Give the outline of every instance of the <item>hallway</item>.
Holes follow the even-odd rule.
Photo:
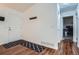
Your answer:
[[[78,55],[79,53],[79,49],[76,44],[76,43],[71,40],[73,39],[66,39],[62,40],[59,44],[59,47],[55,54],[62,55]]]

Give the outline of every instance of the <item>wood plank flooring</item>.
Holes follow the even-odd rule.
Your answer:
[[[71,40],[67,39],[69,40],[62,40],[59,44],[59,46],[57,50],[49,48],[46,47],[42,52],[36,52],[36,51],[29,48],[23,46],[19,44],[10,48],[6,48],[2,46],[0,46],[0,55],[78,55],[79,53],[79,49],[75,43]]]
[[[7,49],[3,47],[0,47],[1,51],[0,49],[0,55],[49,55],[54,54],[52,53],[56,50],[47,48],[45,50],[41,52],[37,52],[31,49],[24,47],[22,45],[18,45]],[[2,50],[3,48],[3,52]]]
[[[78,47],[77,46],[75,42],[74,42],[70,39],[64,39],[66,40],[62,40],[59,44],[59,47],[57,51],[54,53],[57,55],[78,55],[79,53]]]

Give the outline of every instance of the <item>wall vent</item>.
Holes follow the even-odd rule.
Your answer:
[[[33,17],[30,17],[29,20],[32,20],[37,19],[37,16]]]

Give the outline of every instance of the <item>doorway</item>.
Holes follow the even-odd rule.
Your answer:
[[[66,39],[72,39],[73,41],[73,16],[66,16],[68,17],[63,17],[63,38]]]

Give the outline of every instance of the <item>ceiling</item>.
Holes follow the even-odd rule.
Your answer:
[[[0,3],[0,8],[5,8],[5,7],[17,10],[17,11],[24,12],[25,11],[33,5],[35,4],[33,3]]]
[[[23,12],[27,10],[29,8],[35,4],[36,3],[0,3],[0,8],[5,8],[6,7],[12,9],[14,9],[18,11]],[[76,9],[77,5],[77,3],[61,3],[59,4],[60,6],[60,11],[63,12]]]
[[[76,9],[78,4],[76,3],[61,3],[59,4],[60,6],[60,11],[63,12],[67,11],[74,10]]]

